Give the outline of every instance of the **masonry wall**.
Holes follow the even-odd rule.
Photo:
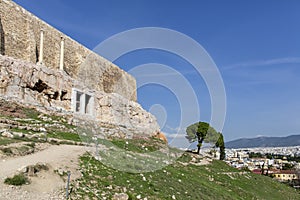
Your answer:
[[[37,63],[39,59],[40,43],[40,33],[42,29],[44,33],[43,65],[52,69],[59,69],[61,38],[64,38],[65,43],[64,54],[64,69],[72,78],[84,81],[86,85],[92,89],[102,91],[108,93],[117,93],[130,100],[136,101],[136,82],[134,78],[118,67],[100,56],[95,54],[91,51],[72,39],[41,20],[15,3],[9,0],[0,0],[0,54],[5,55],[33,63]],[[89,57],[88,61],[85,60]]]
[[[46,67],[10,57],[0,55],[0,97],[4,97],[8,100],[16,101],[24,105],[33,106],[48,114],[52,112],[61,113],[65,116],[71,115],[81,122],[95,122],[101,127],[99,132],[106,136],[111,137],[131,138],[136,137],[149,137],[159,131],[159,126],[154,116],[146,111],[136,102],[130,100],[116,93],[106,93],[102,91],[91,91],[81,82],[72,78],[63,71],[51,69]],[[82,107],[83,103],[80,107],[80,113],[74,109],[74,103],[76,103],[76,94],[74,94],[74,88],[84,94],[90,94],[92,99],[90,106],[86,108]],[[89,112],[81,112],[86,109]]]

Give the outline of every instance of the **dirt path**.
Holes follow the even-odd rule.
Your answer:
[[[71,178],[74,179],[79,177],[80,173],[78,170],[78,157],[88,150],[86,147],[80,146],[60,145],[58,146],[51,146],[44,150],[31,155],[23,156],[24,157],[11,158],[7,160],[0,160],[0,200],[8,199],[13,200],[22,199],[62,199],[57,192],[57,191],[65,186],[65,182],[56,174],[54,173],[54,169],[60,168],[64,170],[68,170],[71,171]],[[31,178],[31,184],[20,187],[7,186],[3,183],[5,178],[14,174],[23,167],[30,165],[34,165],[39,162],[48,164],[50,168],[48,172],[44,172],[40,174],[36,177]]]

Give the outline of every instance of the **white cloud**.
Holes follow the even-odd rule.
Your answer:
[[[174,134],[166,133],[166,136],[169,138],[174,138],[178,139],[181,138],[185,138],[186,135],[184,134],[178,133],[177,135],[176,133]]]
[[[229,70],[238,68],[243,67],[249,67],[266,66],[282,64],[300,64],[300,57],[284,57],[286,58],[281,58],[265,60],[251,61],[238,63],[227,66],[224,68]]]
[[[183,71],[170,72],[154,73],[143,74],[139,74],[139,77],[163,77],[167,78],[171,76],[179,76],[193,74],[197,74],[197,72],[193,70],[181,70]]]
[[[184,149],[189,149],[192,144],[188,142],[188,140],[186,139],[184,134],[172,134],[166,133],[166,135],[168,138],[168,142],[170,146]]]
[[[173,133],[177,133],[182,130],[180,127],[176,127],[174,128],[168,125],[166,125],[165,128],[169,130],[169,131]]]

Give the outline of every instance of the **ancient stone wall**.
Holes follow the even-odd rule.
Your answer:
[[[43,64],[49,68],[54,69],[59,69],[60,63],[60,51],[62,37],[64,40],[64,69],[72,78],[79,79],[86,81],[91,88],[108,93],[117,93],[130,100],[136,101],[136,83],[134,78],[115,65],[100,56],[95,54],[91,51],[61,32],[52,27],[21,7],[9,0],[0,0],[0,54],[16,58],[33,63],[37,63],[39,59],[41,30],[43,30],[44,37],[43,42]],[[88,66],[85,61],[87,57],[92,57],[88,62]],[[86,67],[88,67],[90,71],[86,73]],[[84,73],[85,77],[81,77]]]
[[[46,112],[52,111],[56,113],[63,113],[65,117],[71,115],[78,119],[85,119],[81,121],[95,121],[101,128],[100,132],[106,136],[117,137],[148,137],[158,132],[159,127],[154,116],[143,109],[139,104],[124,97],[116,93],[108,93],[101,91],[91,90],[83,83],[69,76],[66,72],[46,67],[46,66],[34,64],[29,62],[0,55],[0,96],[6,97],[8,100],[12,100],[20,103],[23,105],[29,105],[41,109]],[[93,101],[90,106],[91,112],[81,111],[86,104],[81,104],[80,111],[76,112],[76,96],[72,98],[74,94],[74,88],[84,94],[90,94]]]
[[[65,116],[74,116],[74,122],[87,121],[92,121],[97,123],[101,128],[101,133],[107,136],[118,137],[147,137],[156,133],[159,131],[159,126],[156,121],[155,117],[143,109],[136,101],[136,83],[134,78],[122,70],[117,66],[84,47],[69,37],[60,32],[44,22],[13,2],[8,0],[0,0],[0,55],[0,89],[0,96],[20,103],[23,105],[29,105],[44,111],[49,112],[61,113]],[[61,42],[63,38],[64,44],[64,56],[63,69],[60,68]],[[43,59],[40,63],[40,50],[43,49]],[[41,30],[43,34],[43,46],[40,41],[41,37]]]

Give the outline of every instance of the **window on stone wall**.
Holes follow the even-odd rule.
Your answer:
[[[93,115],[94,107],[94,98],[92,94],[88,94],[83,92],[76,89],[73,89],[72,102],[72,110],[77,113],[91,115]]]
[[[92,99],[90,95],[86,94],[85,95],[85,114],[92,114],[91,105],[92,104],[91,99]]]
[[[80,100],[82,97],[83,93],[76,91],[76,99],[75,112],[80,112]]]

